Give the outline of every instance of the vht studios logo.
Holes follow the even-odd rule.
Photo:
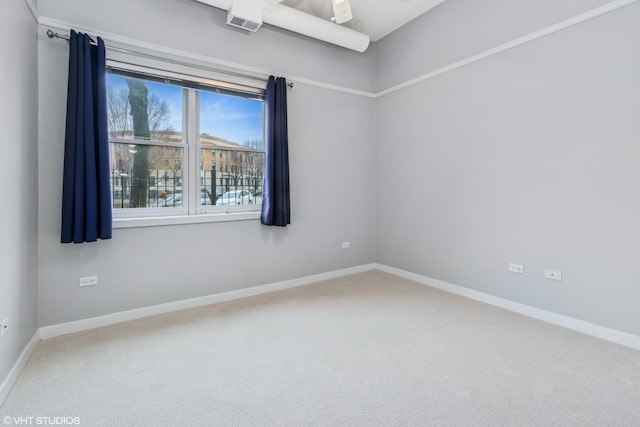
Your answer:
[[[18,417],[4,416],[3,421],[4,425],[43,425],[47,426],[60,425],[80,425],[80,417],[63,417],[59,416],[53,417],[38,417],[34,416],[24,417]]]

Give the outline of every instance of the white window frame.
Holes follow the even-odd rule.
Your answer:
[[[113,209],[114,217],[113,224],[114,228],[124,228],[244,220],[255,220],[261,217],[261,204],[230,206],[200,205],[201,179],[200,175],[201,151],[202,147],[199,141],[199,110],[198,89],[183,87],[183,135],[181,144],[150,140],[139,141],[128,139],[110,138],[110,142],[182,148],[183,152],[182,169],[182,188],[187,200],[181,207],[170,207]],[[162,77],[185,80],[187,75],[190,82],[236,90],[254,89],[256,95],[264,96],[264,88],[257,85],[255,80],[198,67],[193,68],[177,63],[160,61],[143,57],[132,57],[132,53],[120,52],[111,52],[107,59],[107,66],[157,78]]]

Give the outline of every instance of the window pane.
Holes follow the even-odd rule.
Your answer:
[[[200,134],[240,146],[264,151],[263,136],[263,100],[203,91],[198,91],[200,112],[199,116],[200,124]]]
[[[263,132],[263,104],[262,100],[203,91],[198,91],[200,112],[199,110],[201,161],[201,184],[210,194],[215,195],[216,205],[261,204],[262,196],[264,151]],[[243,195],[240,190],[246,190]]]
[[[107,74],[108,122],[110,136],[116,138],[182,142],[182,117],[183,89],[179,87],[112,74]]]
[[[241,157],[237,156],[238,160],[234,162],[224,159],[216,163],[212,160],[210,147],[201,148],[202,163],[203,167],[210,166],[200,171],[202,188],[208,192],[208,194],[215,195],[216,205],[229,204],[227,199],[220,199],[223,194],[238,190],[246,190],[249,194],[237,204],[261,204],[262,200],[263,173],[264,153],[256,151],[254,152],[243,152]]]
[[[175,147],[152,146],[137,144],[110,143],[111,181],[113,209],[139,208],[150,208],[170,206],[182,206],[182,199],[183,171],[181,167],[183,159],[183,148]],[[141,165],[146,166],[140,169]],[[180,197],[176,198],[179,193]]]

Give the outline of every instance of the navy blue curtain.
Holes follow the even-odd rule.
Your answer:
[[[266,112],[265,171],[261,220],[262,224],[273,226],[285,226],[290,223],[290,199],[287,112],[287,84],[285,78],[270,76],[267,84],[265,101],[266,105]]]
[[[64,160],[61,243],[78,243],[112,238],[112,213],[111,209],[109,156],[105,68],[105,44],[99,37],[94,45],[88,35],[71,31],[70,44],[66,129]]]

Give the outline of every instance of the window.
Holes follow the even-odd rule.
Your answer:
[[[174,79],[169,71],[167,76],[157,76],[157,68],[148,73],[141,72],[142,67],[135,67],[135,71],[111,67],[107,75],[108,113],[114,218],[136,217],[140,218],[259,211],[263,184],[264,158],[263,128],[264,118],[263,96],[265,90],[231,84],[218,86],[207,80],[196,78],[192,81]],[[220,168],[216,169],[216,158],[220,158]]]

